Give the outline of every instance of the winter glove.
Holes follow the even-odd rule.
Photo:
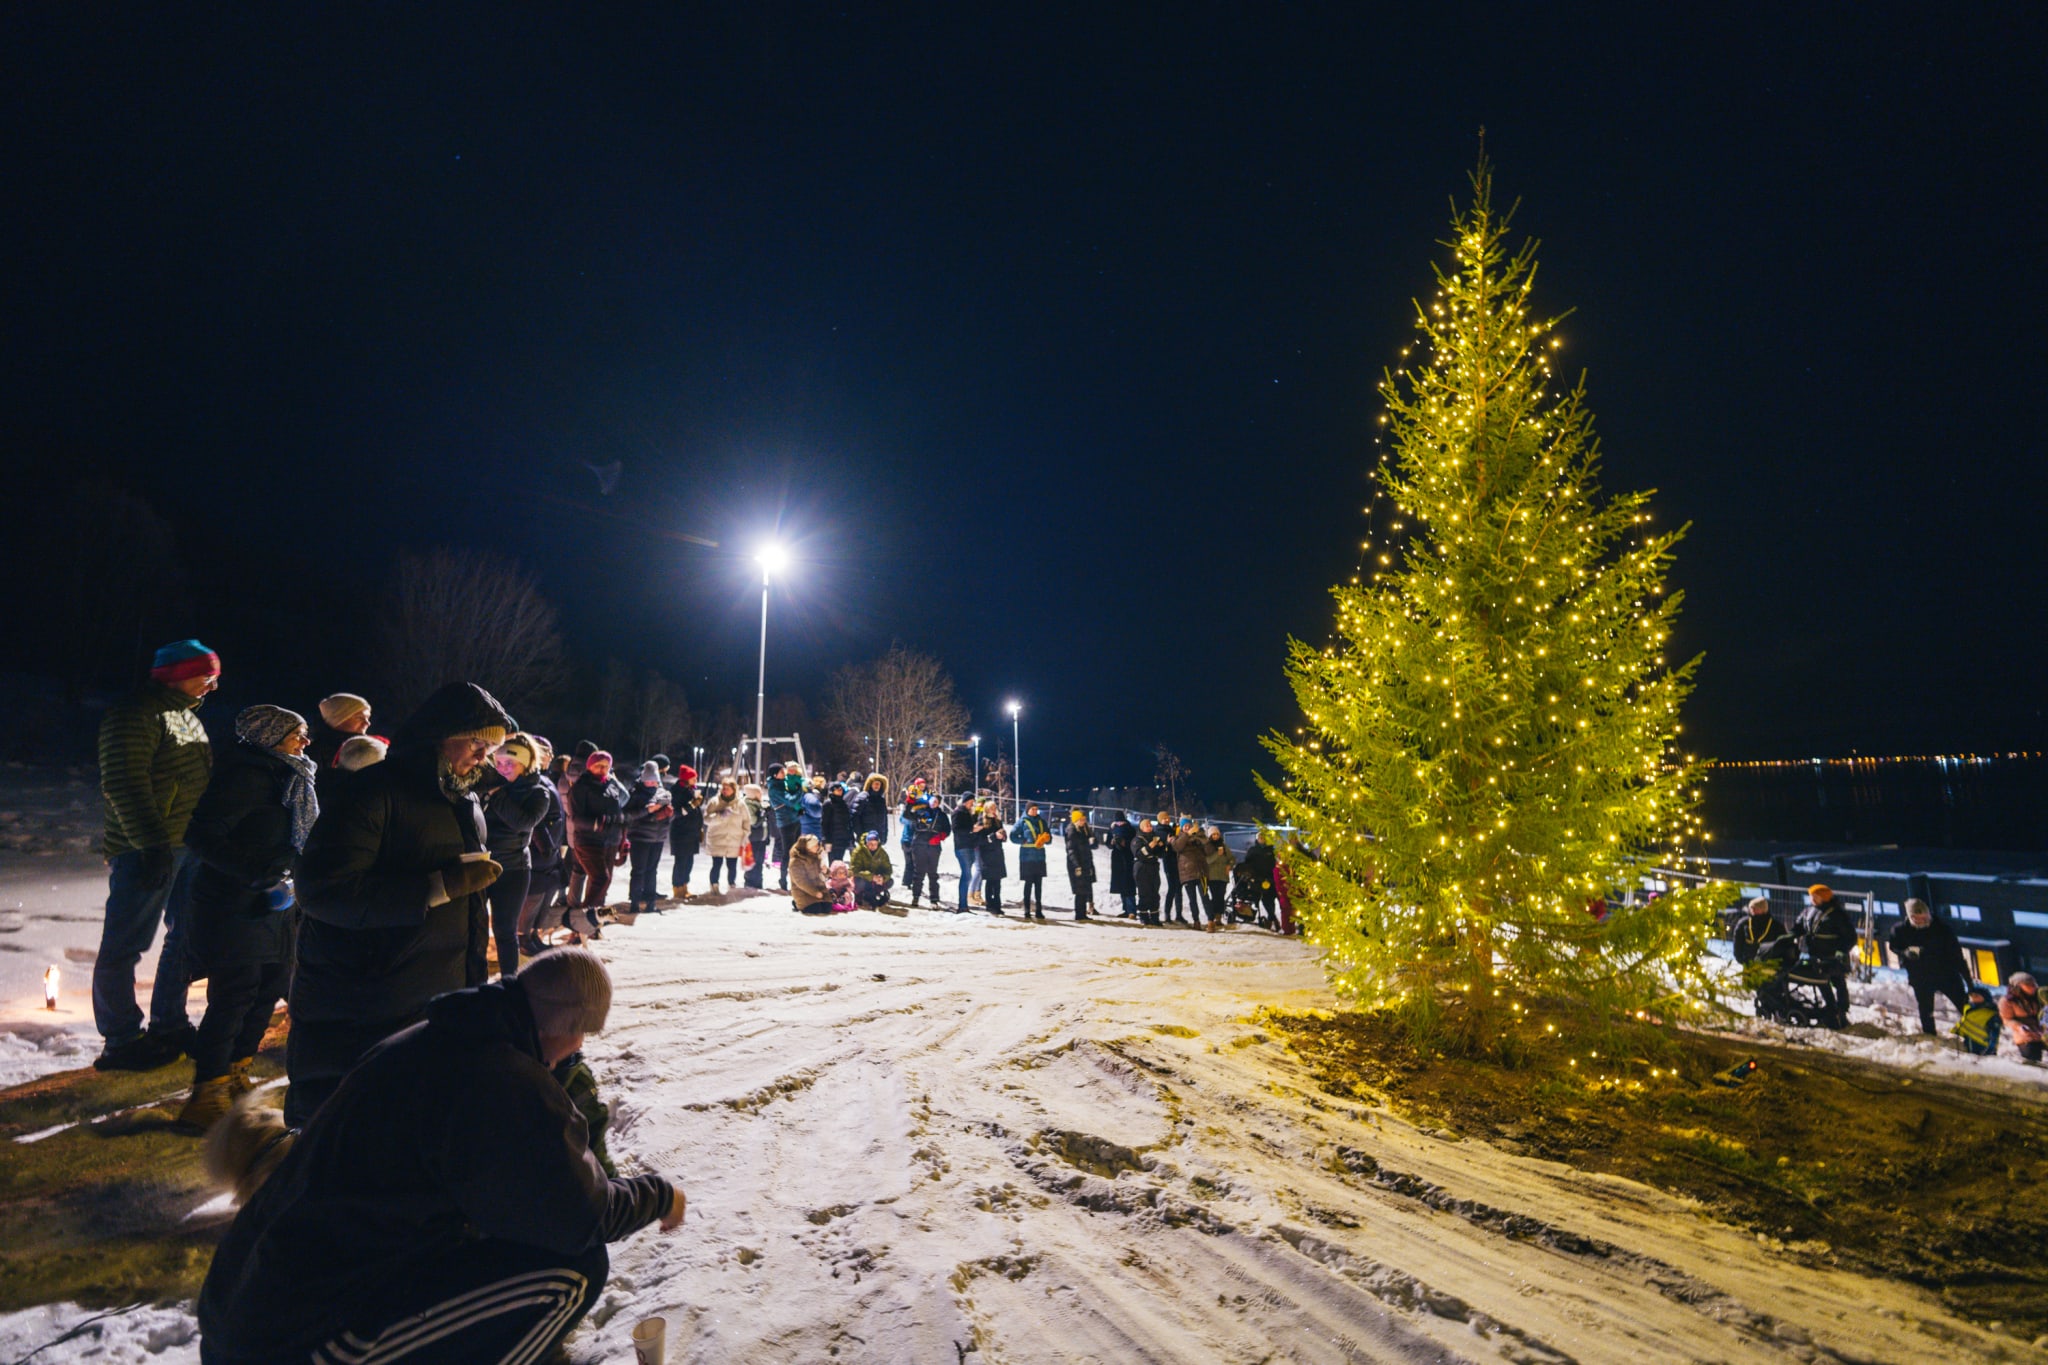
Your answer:
[[[615,866],[622,866],[627,862],[631,845],[630,839],[622,839],[614,855],[613,861]]]
[[[459,861],[440,870],[443,891],[451,901],[485,890],[501,876],[504,868],[497,861],[486,858],[472,861]]]
[[[1921,949],[1916,946],[1908,948],[1904,953],[1903,956],[1906,961],[1916,961],[1921,954]]]

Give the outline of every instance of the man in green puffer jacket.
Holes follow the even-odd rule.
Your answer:
[[[190,638],[156,650],[148,684],[107,712],[97,737],[105,827],[103,850],[109,869],[109,892],[92,985],[95,1024],[106,1043],[94,1066],[101,1070],[148,1070],[174,1062],[189,1048],[194,1033],[185,1005],[190,982],[182,922],[183,842],[187,826],[211,775],[211,744],[195,713],[221,676],[218,655]],[[168,926],[153,986],[147,1030],[135,996],[135,966],[152,945],[160,920]]]

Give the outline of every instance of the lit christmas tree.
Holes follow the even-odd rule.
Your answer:
[[[1679,711],[1698,659],[1672,668],[1665,653],[1680,595],[1666,593],[1662,577],[1683,530],[1653,531],[1645,492],[1602,497],[1596,482],[1600,454],[1582,388],[1559,392],[1550,373],[1557,319],[1531,315],[1535,243],[1511,252],[1482,159],[1470,208],[1453,214],[1450,269],[1437,268],[1437,297],[1417,310],[1425,357],[1384,377],[1386,448],[1376,476],[1389,537],[1367,541],[1360,576],[1336,588],[1334,643],[1322,649],[1291,641],[1287,672],[1308,724],[1294,736],[1265,740],[1287,775],[1264,791],[1318,856],[1288,861],[1308,930],[1339,990],[1365,1005],[1396,1005],[1425,1036],[1449,1029],[1472,1047],[1489,1045],[1504,1000],[1526,994],[1622,1010],[1673,1009],[1713,994],[1700,963],[1724,888],[1677,889],[1644,902],[1641,878],[1696,840],[1701,763],[1678,751]]]

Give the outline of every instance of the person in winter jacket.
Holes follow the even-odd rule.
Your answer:
[[[1124,811],[1119,810],[1109,829],[1110,866],[1109,893],[1120,897],[1122,905],[1121,918],[1135,918],[1138,914],[1133,846],[1137,831]]]
[[[1283,935],[1291,935],[1298,932],[1291,881],[1287,862],[1276,860],[1274,872],[1274,885],[1278,916],[1279,932]],[[1303,852],[1298,844],[1291,844],[1290,857]]]
[[[656,1222],[665,1233],[680,1227],[686,1204],[678,1184],[661,1175],[607,1178],[589,1147],[587,1122],[551,1072],[604,1026],[612,991],[602,963],[588,949],[566,948],[544,953],[516,977],[443,996],[414,1024],[372,1050],[296,1136],[279,1127],[276,1111],[244,1103],[216,1129],[214,1170],[248,1193],[212,1259],[197,1305],[202,1361],[209,1365],[269,1365],[281,1361],[435,1363],[546,1361],[604,1291],[609,1267],[606,1246]],[[263,1161],[278,1163],[257,1183]]]
[[[553,909],[562,903],[566,893],[568,867],[570,863],[567,806],[551,774],[566,766],[567,757],[555,755],[547,738],[537,735],[531,736],[538,754],[538,767],[546,772],[536,774],[535,784],[545,797],[548,807],[529,838],[529,885],[518,919],[518,949],[528,956],[535,956],[545,949],[540,934]]]
[[[770,817],[770,834],[775,846],[775,861],[779,870],[778,889],[788,891],[788,856],[795,840],[801,832],[801,801],[804,785],[802,774],[795,765],[773,764],[768,769],[766,788]]]
[[[1262,828],[1257,833],[1238,869],[1239,884],[1258,910],[1258,924],[1270,928],[1277,927],[1276,904],[1272,877],[1276,856],[1267,832]]]
[[[1179,869],[1180,863],[1177,856],[1162,858],[1162,870],[1165,886],[1163,907],[1164,917],[1177,922],[1181,921],[1184,890]],[[1169,849],[1177,831],[1176,821],[1163,809],[1155,815],[1155,829],[1169,842]],[[1199,923],[1199,913],[1195,918]]]
[[[566,808],[570,803],[575,785],[583,775],[588,756],[599,751],[599,747],[594,741],[584,740],[577,743],[562,775],[555,779]],[[573,812],[571,821],[572,837],[566,865],[569,871],[565,896],[567,907],[581,906],[584,902],[586,877],[582,864],[574,857]]]
[[[1050,829],[1037,803],[1032,802],[1010,832],[1010,839],[1017,849],[1018,872],[1022,888],[1023,911],[1025,918],[1044,920],[1043,887],[1048,868],[1046,849],[1051,839]]]
[[[2044,1039],[2043,1026],[2043,1001],[2035,978],[2030,973],[2018,972],[2008,978],[2006,994],[1999,1007],[2001,1021],[2010,1033],[2021,1058],[2030,1062],[2042,1061]]]
[[[1002,916],[1001,885],[1007,874],[1007,862],[1003,846],[1007,837],[997,802],[989,801],[977,822],[975,834],[982,875],[983,910],[998,916]]]
[[[1143,818],[1133,841],[1134,879],[1136,887],[1138,917],[1143,925],[1157,927],[1161,922],[1161,906],[1160,887],[1163,865],[1175,857],[1166,837],[1151,818]]]
[[[625,807],[630,795],[622,783],[611,775],[612,755],[599,749],[584,759],[584,771],[570,789],[568,802],[571,826],[571,852],[583,876],[583,897],[577,906],[587,914],[591,938],[602,937],[597,914],[606,905],[612,873],[625,841]]]
[[[1084,810],[1076,808],[1071,811],[1065,834],[1066,863],[1076,920],[1087,920],[1093,907],[1092,895],[1096,874],[1094,851],[1094,835]]]
[[[1968,991],[1965,1004],[1954,1030],[1961,1040],[1965,1051],[1971,1055],[1996,1056],[2002,1021],[1998,1005],[1993,1002],[1988,988],[1974,982]]]
[[[708,892],[716,892],[721,868],[725,872],[727,893],[736,890],[739,878],[739,860],[748,843],[756,818],[755,808],[740,794],[734,781],[728,778],[721,782],[718,793],[705,803],[703,818],[703,847],[711,862]]]
[[[688,886],[696,857],[703,842],[705,816],[703,795],[698,789],[696,770],[686,764],[679,767],[674,797],[675,815],[670,825],[668,840],[672,857],[671,878],[671,894],[674,899],[685,902],[689,897]]]
[[[845,784],[835,781],[828,788],[821,806],[820,823],[821,837],[831,859],[837,861],[846,857],[854,845],[854,832],[853,813],[847,803]]]
[[[173,1062],[188,1050],[195,1034],[185,1006],[191,977],[184,944],[183,909],[188,860],[181,854],[187,826],[208,781],[212,760],[208,736],[194,713],[219,682],[219,657],[194,639],[159,648],[145,686],[107,711],[98,731],[98,754],[105,825],[102,849],[109,868],[109,890],[100,942],[92,973],[93,1018],[105,1045],[94,1066],[101,1071],[148,1070]],[[147,1033],[135,996],[135,967],[153,943],[160,922],[167,928],[150,1001]]]
[[[893,867],[878,832],[870,830],[864,832],[861,845],[853,855],[850,869],[855,879],[855,898],[857,904],[870,907],[886,904],[893,886]]]
[[[1971,977],[1963,949],[1950,926],[1934,917],[1926,901],[1916,898],[1905,901],[1905,918],[1890,934],[1889,945],[1895,958],[1904,966],[1917,1003],[1923,1034],[1935,1033],[1933,1003],[1936,995],[1946,996],[1959,1012],[1963,1010]]]
[[[237,742],[221,756],[184,836],[188,854],[195,862],[188,893],[188,946],[194,961],[207,971],[207,1006],[193,1046],[194,1084],[178,1120],[181,1127],[203,1132],[224,1116],[234,1100],[254,1089],[249,1071],[274,1009],[289,987],[296,919],[290,866],[319,815],[315,765],[305,752],[310,737],[304,717],[283,708],[263,705],[245,709],[236,718]]]
[[[908,840],[908,873],[912,907],[917,906],[921,892],[928,886],[932,903],[936,908],[939,903],[939,869],[943,845],[951,831],[950,818],[929,799],[919,793],[906,813],[905,824]]]
[[[1797,955],[1797,943],[1791,931],[1772,914],[1768,898],[1760,896],[1751,900],[1730,933],[1733,955],[1738,964],[1761,963],[1750,974],[1755,983],[1755,1011],[1761,1018],[1776,1015],[1782,1010],[1785,969]]]
[[[1224,841],[1220,828],[1211,825],[1205,833],[1205,867],[1210,925],[1212,929],[1229,923],[1234,917],[1229,914],[1228,885],[1235,860]]]
[[[1199,927],[1203,922],[1203,892],[1207,871],[1207,845],[1202,833],[1191,818],[1183,817],[1176,831],[1168,841],[1174,855],[1177,876],[1188,903],[1190,922]],[[1172,907],[1171,894],[1169,900],[1174,923],[1182,922],[1178,907]]]
[[[1806,954],[1824,971],[1820,987],[1835,1028],[1847,1025],[1849,1004],[1846,984],[1851,954],[1858,942],[1855,922],[1832,889],[1822,884],[1814,884],[1809,890],[1812,906],[1801,919]]]
[[[297,967],[291,986],[285,1119],[300,1128],[335,1090],[350,1067],[378,1042],[421,1019],[433,996],[481,982],[471,979],[490,925],[484,893],[503,871],[486,851],[484,820],[474,792],[486,769],[486,756],[517,726],[492,696],[475,684],[456,682],[433,693],[399,731],[388,760],[369,769],[323,810],[298,860],[297,893],[302,912]]]
[[[372,707],[364,697],[348,693],[335,693],[318,703],[316,716],[310,728],[311,739],[306,755],[322,770],[336,766],[341,747],[349,738],[368,735],[372,719]]]
[[[823,817],[825,798],[825,779],[820,776],[812,776],[805,790],[798,796],[799,833],[812,835],[824,843]]]
[[[745,873],[745,885],[751,889],[764,889],[765,869],[768,864],[768,852],[774,833],[775,817],[770,808],[768,792],[758,784],[749,783],[741,790],[755,817],[748,836],[752,860]]]
[[[586,1126],[587,1144],[591,1155],[608,1178],[617,1178],[616,1167],[608,1151],[607,1136],[611,1115],[598,1090],[595,1074],[579,1049],[550,1068],[551,1077],[559,1084]]]
[[[484,812],[486,849],[504,871],[485,893],[501,976],[517,972],[519,963],[520,927],[532,879],[532,846],[535,830],[550,813],[552,804],[540,773],[540,750],[532,735],[521,732],[510,735],[492,758],[492,767],[477,786]],[[481,977],[485,964],[472,963],[471,976]]]
[[[872,831],[886,843],[889,836],[890,801],[888,780],[881,773],[869,775],[863,784],[858,800],[852,804],[854,822],[853,826],[856,836]]]
[[[831,901],[827,888],[822,844],[816,835],[800,834],[791,847],[789,866],[793,907],[797,912],[825,914],[831,912]]]
[[[673,794],[657,761],[643,762],[636,785],[631,789],[624,811],[626,837],[630,856],[629,899],[634,912],[653,912],[659,899],[658,874],[660,859],[675,811]]]
[[[953,844],[959,876],[959,911],[965,913],[971,904],[979,900],[980,863],[976,833],[981,803],[971,794],[962,797],[950,814]]]

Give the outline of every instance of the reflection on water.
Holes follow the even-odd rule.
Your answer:
[[[2020,754],[1991,757],[1937,757],[1902,759],[1847,759],[1718,765],[1705,786],[1705,825],[1716,838],[1804,843],[1885,844],[1989,850],[2048,851],[2048,755]]]

